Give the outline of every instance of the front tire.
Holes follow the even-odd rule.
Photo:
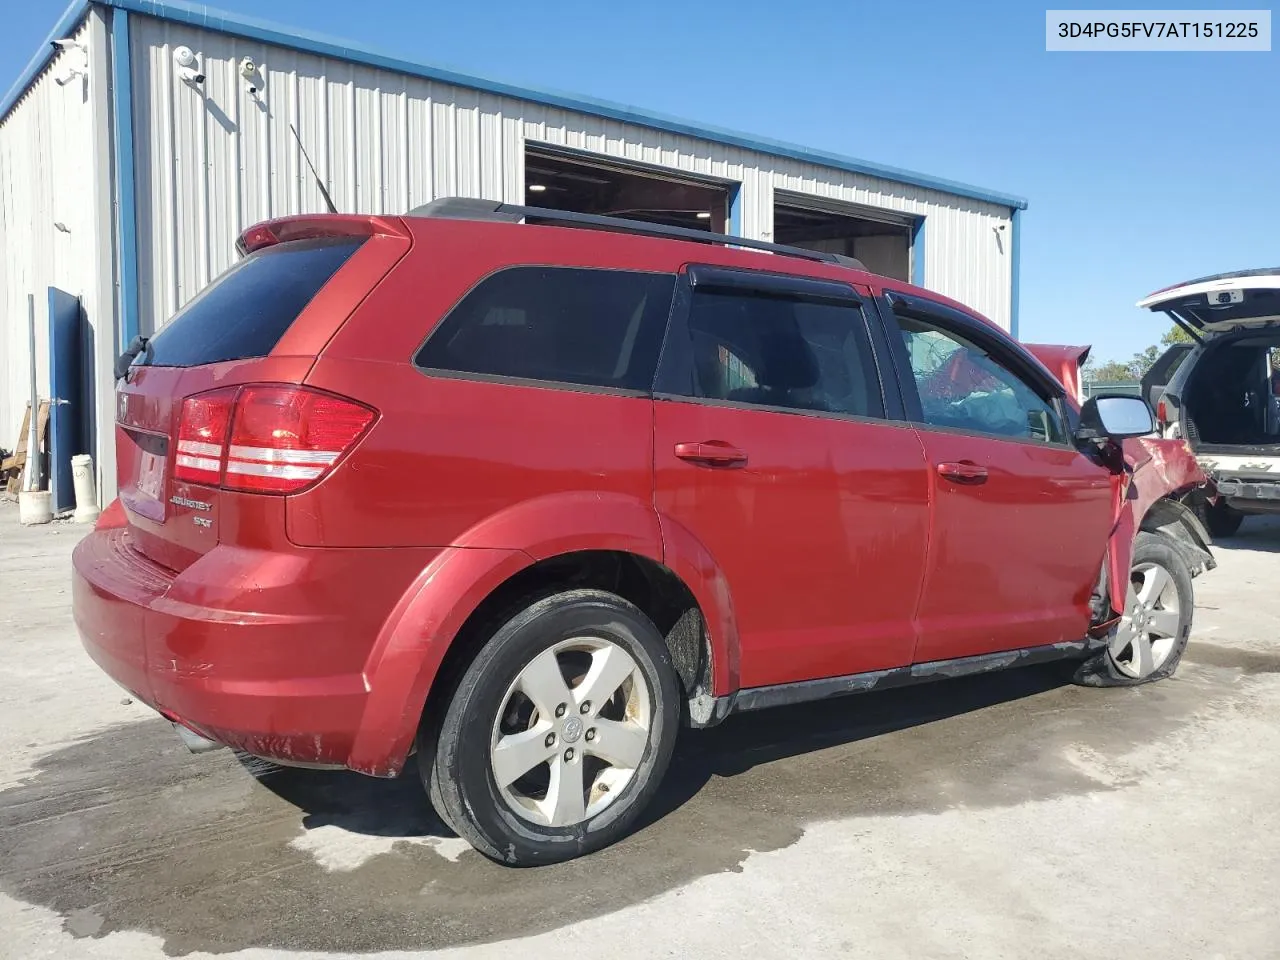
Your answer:
[[[1167,678],[1175,672],[1189,641],[1194,609],[1194,592],[1190,567],[1172,540],[1161,534],[1140,531],[1135,540],[1125,611],[1108,635],[1106,649],[1079,666],[1074,678],[1077,683],[1089,686],[1133,686]]]
[[[1215,538],[1225,538],[1237,534],[1245,515],[1231,507],[1225,502],[1220,500],[1216,503],[1208,506],[1206,512],[1206,526],[1210,534]]]
[[[478,850],[494,860],[513,865],[548,864],[572,859],[610,844],[626,835],[657,789],[670,761],[679,721],[679,686],[666,644],[654,624],[634,605],[608,592],[583,589],[554,594],[531,604],[499,627],[464,674],[436,731],[424,730],[420,769],[438,814]]]

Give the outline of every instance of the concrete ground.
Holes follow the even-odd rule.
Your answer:
[[[1192,644],[1176,679],[1135,690],[1102,691],[1063,686],[1054,670],[1031,669],[735,718],[718,730],[685,736],[654,815],[637,836],[603,853],[562,867],[516,871],[492,865],[439,827],[414,779],[381,782],[345,774],[285,771],[241,763],[227,751],[191,757],[162,720],[126,697],[83,655],[69,615],[68,557],[83,528],[65,524],[27,530],[0,504],[0,957],[17,960],[227,955],[244,958],[439,951],[439,957],[721,957],[1264,958],[1280,956],[1280,526],[1255,519],[1218,548],[1219,569],[1196,581],[1199,603]]]

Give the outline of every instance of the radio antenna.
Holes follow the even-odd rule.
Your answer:
[[[338,211],[325,185],[319,176],[307,153],[294,124],[290,123],[290,128],[299,147],[301,154],[312,174],[318,188],[327,206],[329,213],[337,215]]]

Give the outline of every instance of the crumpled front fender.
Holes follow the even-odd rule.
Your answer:
[[[1116,474],[1117,510],[1108,550],[1108,582],[1112,611],[1118,615],[1124,608],[1135,537],[1140,529],[1151,528],[1167,533],[1198,561],[1189,563],[1194,574],[1215,566],[1210,550],[1210,537],[1192,511],[1177,499],[1205,483],[1206,478],[1188,444],[1183,440],[1138,438],[1123,441],[1118,454],[1124,465]]]

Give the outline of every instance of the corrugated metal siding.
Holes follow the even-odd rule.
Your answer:
[[[0,446],[13,449],[29,397],[28,294],[35,295],[38,381],[42,400],[49,397],[47,289],[52,285],[81,298],[91,322],[97,314],[94,303],[99,258],[94,239],[93,142],[88,86],[79,78],[60,86],[54,80],[63,74],[68,52],[57,57],[0,124]],[[80,43],[88,43],[87,23],[73,38]]]
[[[243,227],[267,217],[323,210],[323,203],[288,128],[292,121],[341,211],[396,214],[440,196],[470,196],[524,202],[523,144],[540,141],[742,182],[742,231],[748,237],[772,239],[774,188],[807,193],[928,218],[925,236],[925,285],[972,306],[1007,328],[1010,321],[1011,258],[1008,208],[881,179],[348,63],[150,18],[136,18],[134,45],[142,331],[153,329],[232,261],[234,238]],[[172,51],[184,43],[198,53],[207,79],[202,90],[182,83],[174,75]],[[261,65],[264,79],[259,97],[251,96],[237,69],[245,55]]]

